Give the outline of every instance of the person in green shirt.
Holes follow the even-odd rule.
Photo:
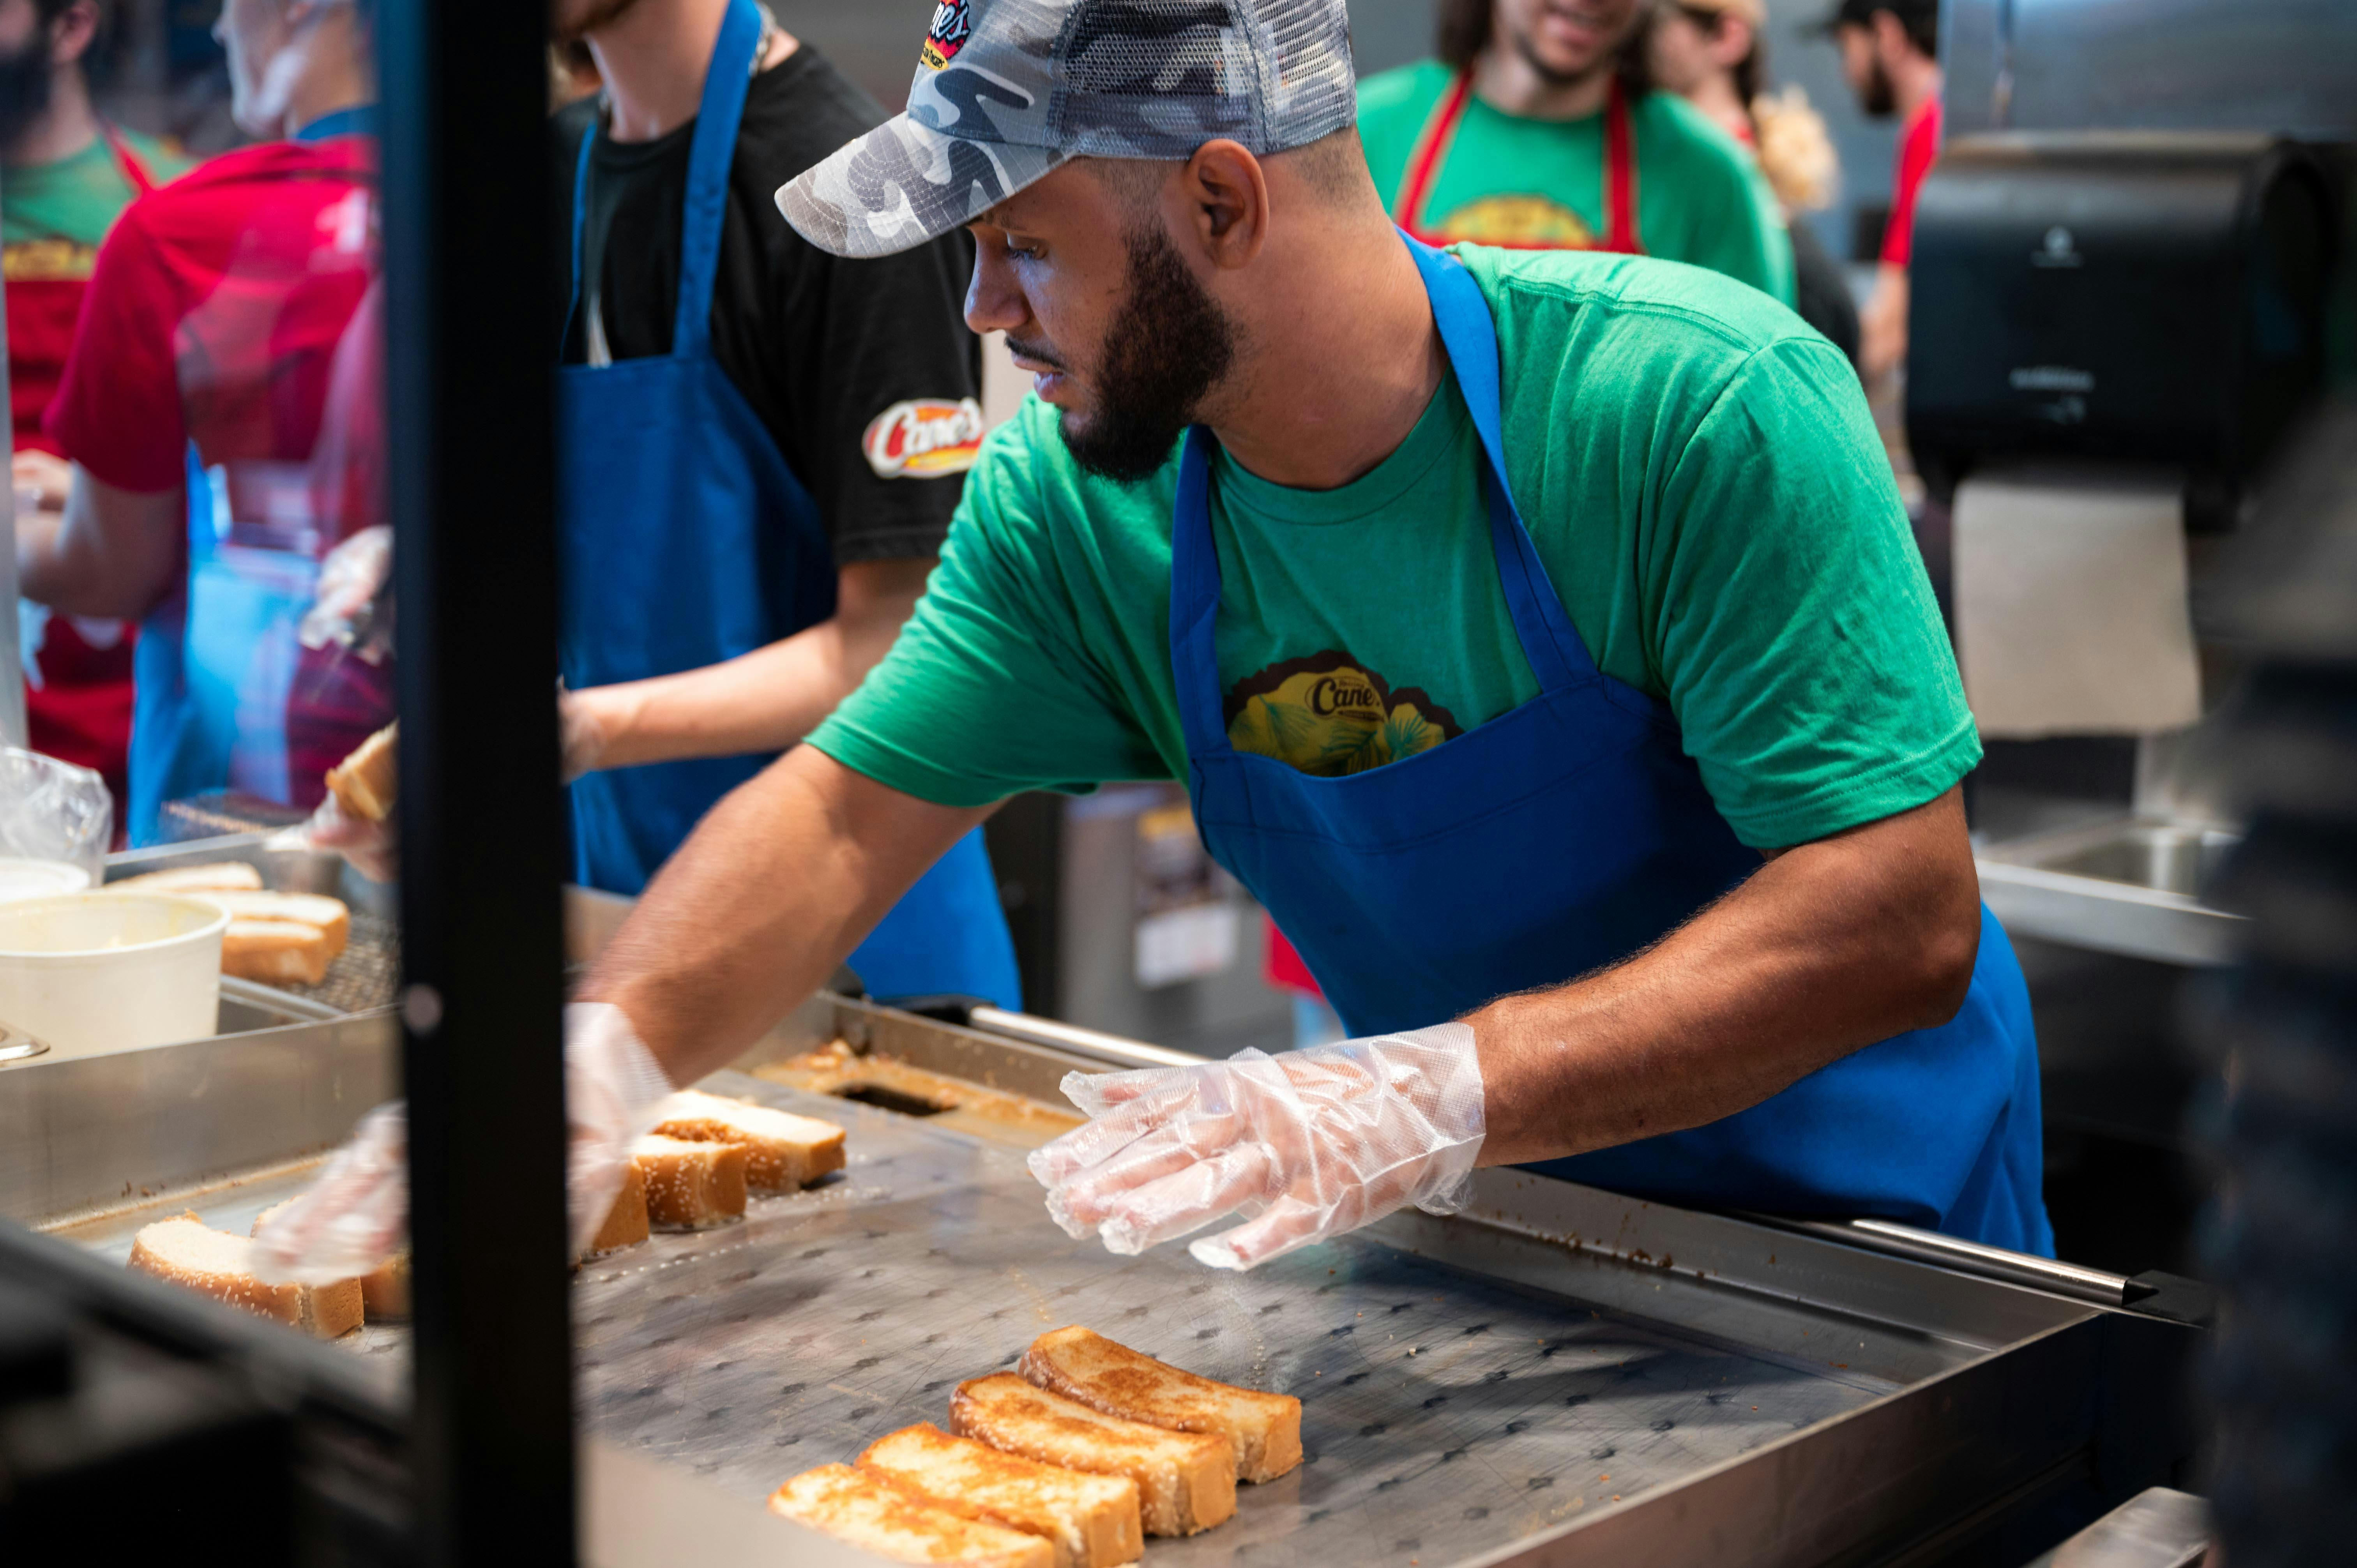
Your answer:
[[[1668,1202],[1899,1219],[2003,1246],[2046,1251],[2034,1040],[2019,967],[1979,897],[1956,783],[1980,755],[1970,712],[1855,376],[1834,348],[1763,295],[1706,272],[1637,257],[1414,245],[1393,229],[1354,132],[1341,0],[1263,0],[1188,22],[1094,1],[1088,31],[1064,27],[1082,0],[941,6],[906,113],[796,178],[778,203],[803,237],[846,256],[886,254],[963,223],[978,241],[968,323],[1004,332],[1037,397],[984,442],[934,579],[895,649],[806,742],[719,803],[651,885],[585,983],[567,1025],[576,1234],[609,1203],[636,1107],[726,1062],[811,991],[924,867],[1017,790],[1183,779],[1208,850],[1278,917],[1355,1036],[1337,1045],[1066,1081],[1091,1121],[1031,1156],[1057,1223],[1129,1253],[1246,1213],[1189,1250],[1208,1265],[1246,1269],[1411,1205],[1444,1214],[1471,1200],[1477,1166],[1511,1164]],[[333,1175],[264,1251],[300,1269],[341,1208],[382,1195]],[[399,1167],[371,1144],[343,1168]]]
[[[1723,130],[1674,93],[1652,91],[1638,38],[1649,0],[1442,0],[1438,58],[1372,76],[1360,85],[1358,128],[1376,188],[1400,226],[1435,245],[1464,241],[1518,249],[1600,249],[1690,263],[1734,277],[1789,305],[1795,297],[1792,248],[1779,204],[1756,166]]]

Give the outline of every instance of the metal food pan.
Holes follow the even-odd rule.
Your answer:
[[[582,1409],[590,1434],[752,1503],[803,1467],[852,1458],[875,1436],[916,1421],[943,1422],[955,1382],[1011,1365],[1037,1333],[1075,1321],[1206,1375],[1303,1397],[1307,1462],[1278,1482],[1241,1488],[1238,1518],[1195,1539],[1149,1542],[1146,1563],[1615,1563],[1926,1562],[2038,1508],[2089,1518],[2145,1485],[2171,1480],[2185,1446],[2174,1386],[2192,1330],[1762,1225],[1663,1208],[1512,1171],[1483,1173],[1471,1210],[1445,1221],[1411,1214],[1240,1276],[1202,1271],[1174,1245],[1129,1260],[1067,1238],[1048,1220],[1019,1150],[929,1121],[725,1072],[705,1086],[845,1123],[849,1168],[808,1192],[753,1200],[743,1223],[656,1239],[582,1270],[574,1294]],[[44,1121],[14,1106],[0,1077],[0,1148],[30,1137],[44,1156],[0,1163],[0,1210],[116,1257],[142,1222],[188,1206],[232,1230],[307,1178],[306,1164],[379,1095],[324,1090],[327,1061],[390,1063],[390,1020],[373,1019],[381,1036],[269,1056],[248,1036],[59,1066]],[[739,1062],[746,1069],[834,1036],[1040,1099],[1083,1058],[846,1001],[822,998]],[[392,1326],[341,1340],[393,1390],[405,1382],[404,1330]],[[88,1070],[145,1056],[173,1059],[178,1070],[101,1080]],[[89,1097],[102,1095],[130,1127],[95,1131]],[[167,1124],[188,1136],[141,1151]]]

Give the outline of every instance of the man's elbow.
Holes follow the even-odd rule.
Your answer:
[[[1910,999],[1910,1028],[1934,1028],[1953,1021],[1964,1004],[1975,968],[1981,934],[1980,907],[1975,878],[1967,876],[1964,889],[1951,891],[1936,899],[1937,911],[1924,921],[1918,940]]]

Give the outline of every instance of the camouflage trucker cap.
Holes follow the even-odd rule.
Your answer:
[[[962,225],[1076,156],[1185,160],[1208,140],[1226,137],[1262,156],[1305,145],[1354,123],[1354,81],[1344,0],[941,0],[921,48],[905,113],[856,140],[778,190],[776,199],[788,221],[809,242],[837,255],[866,258],[906,250]]]

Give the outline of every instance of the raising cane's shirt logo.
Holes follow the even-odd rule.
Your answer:
[[[960,400],[920,399],[899,402],[887,408],[867,425],[862,438],[862,451],[878,478],[931,477],[962,473],[974,467],[985,429],[979,402],[970,397]]]
[[[962,49],[970,34],[969,0],[942,0],[936,6],[920,55],[920,63],[924,69],[938,70],[946,66]]]
[[[1463,733],[1452,715],[1419,688],[1393,690],[1380,674],[1363,668],[1344,652],[1330,651],[1275,664],[1237,683],[1227,694],[1223,708],[1231,744],[1239,750],[1272,757],[1307,774],[1331,778],[1355,774],[1418,754]]]

